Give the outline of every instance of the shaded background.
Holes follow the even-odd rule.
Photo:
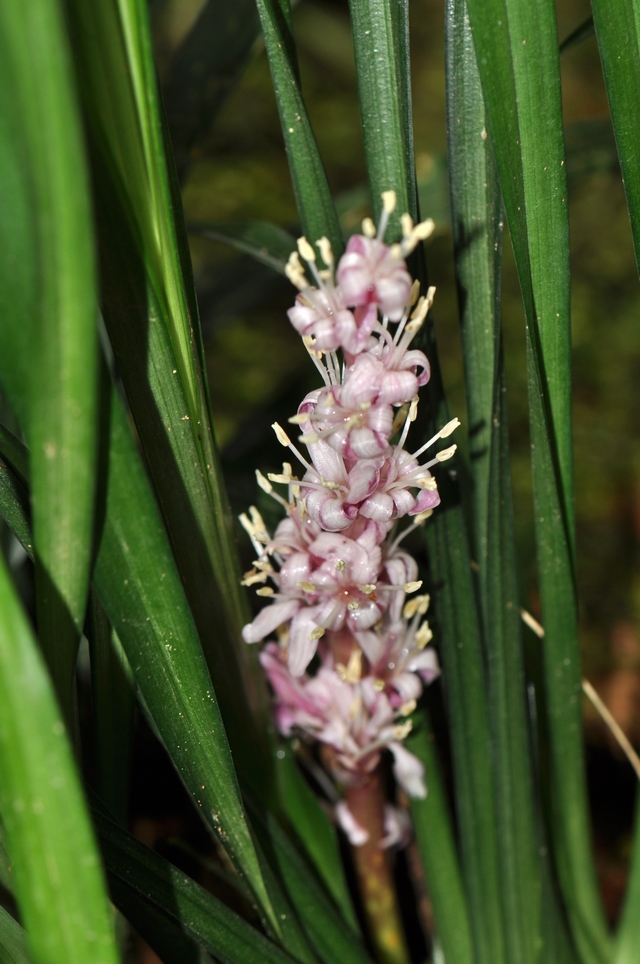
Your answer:
[[[572,254],[576,497],[581,634],[585,676],[593,682],[631,739],[640,744],[640,407],[636,398],[640,374],[640,292],[626,208],[595,39],[591,37],[562,54]],[[295,232],[296,213],[266,56],[260,42],[253,0],[153,0],[152,13],[158,66],[182,185],[186,218],[190,225],[266,220]],[[234,510],[242,512],[251,501],[263,505],[255,484],[253,468],[276,469],[280,455],[269,425],[293,413],[301,396],[316,385],[316,374],[284,313],[294,297],[290,284],[269,268],[193,232],[192,251],[206,345],[215,426]],[[410,0],[416,159],[423,216],[433,216],[438,228],[426,247],[431,280],[437,287],[435,318],[451,411],[467,424],[448,207],[444,84],[443,5],[441,0]],[[355,231],[369,210],[347,0],[299,0],[293,15],[304,94],[345,232]],[[624,887],[630,842],[635,777],[594,712],[586,707],[590,788],[600,877],[609,917],[615,919]],[[530,473],[523,309],[509,242],[505,239],[503,310],[522,603],[538,617]],[[152,791],[137,768],[138,832],[150,844],[182,833],[178,817],[154,811]],[[591,15],[587,0],[560,0],[557,5],[561,40]]]

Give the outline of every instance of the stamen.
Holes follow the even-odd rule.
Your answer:
[[[316,244],[320,251],[323,260],[327,267],[328,268],[332,267],[334,260],[332,249],[329,239],[324,236],[316,242]]]
[[[338,571],[344,571],[346,567],[346,565],[345,561],[341,559],[337,559],[335,565],[335,569]]]
[[[391,190],[382,192],[383,210],[381,214],[376,237],[381,242],[384,238],[390,216],[396,208],[397,198],[395,191]]]
[[[413,453],[412,457],[418,459],[420,455],[440,438],[448,437],[460,424],[458,419],[454,418],[442,428],[418,450]]]
[[[437,453],[436,454],[435,459],[439,462],[443,462],[449,459],[453,456],[457,449],[457,445],[455,444],[450,447]]]
[[[400,217],[403,238],[407,239],[411,236],[414,229],[414,223],[412,218],[410,214],[406,213]]]
[[[416,613],[420,613],[422,615],[426,614],[430,601],[430,596],[426,594],[424,595],[418,596],[406,602],[403,609],[403,617],[406,619],[411,619]]]
[[[399,714],[403,716],[410,716],[415,710],[417,706],[417,703],[415,699],[411,699],[402,704],[399,708]]]
[[[274,589],[268,586],[266,586],[257,590],[256,593],[258,596],[265,597],[274,595]]]
[[[301,257],[310,264],[316,262],[316,255],[313,247],[304,236],[297,239],[297,246]]]
[[[261,489],[279,503],[285,508],[288,508],[288,504],[278,493],[274,492],[273,488],[270,483],[259,470],[256,469],[255,473],[258,484]]]
[[[321,626],[318,626],[311,632],[308,638],[309,641],[313,641],[321,638],[325,633],[325,628]]]
[[[361,592],[366,595],[370,595],[372,593],[376,590],[376,584],[366,584],[359,587]]]
[[[362,220],[362,234],[371,239],[376,236],[376,228],[374,223],[372,219],[367,217]]]
[[[306,581],[297,582],[297,586],[305,592],[310,593],[314,593],[318,590],[316,586]]]
[[[403,448],[408,434],[411,423],[416,420],[417,415],[418,399],[416,395],[412,401],[405,422],[402,434],[398,443],[398,448]]]
[[[416,632],[415,639],[418,649],[423,650],[433,637],[433,634],[429,626],[428,622],[424,621],[420,626]]]
[[[423,580],[418,580],[405,583],[403,587],[404,591],[409,594],[414,592],[421,588],[423,584]]]
[[[292,443],[286,433],[276,421],[272,426],[278,440],[284,447],[288,447],[308,470],[317,475],[315,468],[303,457]]]
[[[292,284],[302,291],[308,288],[309,286],[299,259],[298,251],[292,251],[285,267],[285,274]]]

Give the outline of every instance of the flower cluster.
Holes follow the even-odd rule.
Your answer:
[[[338,782],[347,786],[361,780],[379,764],[383,750],[392,753],[395,778],[410,796],[425,796],[423,766],[402,744],[411,728],[410,716],[423,689],[439,672],[426,615],[429,598],[421,594],[415,560],[400,547],[404,537],[429,516],[439,502],[437,483],[430,470],[453,455],[455,444],[424,462],[421,457],[438,439],[448,437],[459,423],[454,419],[414,453],[405,449],[409,429],[416,416],[419,391],[431,374],[425,354],[410,347],[432,304],[434,288],[421,297],[407,270],[404,257],[434,229],[432,220],[414,226],[409,215],[402,216],[403,242],[389,246],[383,242],[389,217],[395,206],[395,193],[385,192],[378,231],[370,219],[363,221],[363,234],[351,238],[337,267],[327,238],[316,242],[325,267],[319,267],[315,248],[302,237],[287,266],[287,275],[300,292],[289,314],[325,384],[306,396],[289,422],[299,427],[305,456],[278,423],[273,426],[279,442],[290,450],[303,468],[299,478],[286,461],[280,474],[256,475],[260,486],[281,504],[286,514],[271,537],[256,507],[241,518],[258,556],[242,582],[270,601],[242,632],[247,644],[278,637],[264,646],[260,658],[275,693],[277,723],[283,735],[299,734],[322,744],[322,760]],[[363,843],[367,836],[342,801],[336,806],[336,817],[354,845]],[[387,844],[398,839],[390,812]],[[401,518],[410,517],[411,523],[398,532]],[[315,283],[308,283],[301,257]]]

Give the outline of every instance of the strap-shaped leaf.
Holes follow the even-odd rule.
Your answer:
[[[317,798],[299,771],[292,750],[288,747],[281,751],[284,755],[279,759],[278,772],[282,785],[281,796],[288,820],[305,848],[308,855],[346,921],[357,934],[358,928],[346,882],[335,829]]]
[[[289,0],[256,0],[261,22],[280,118],[294,192],[304,234],[313,242],[324,236],[329,237],[336,259],[342,254],[343,244],[337,216],[322,162],[302,97],[287,16],[289,12]]]
[[[96,466],[95,431],[96,425],[97,357],[95,269],[86,167],[62,13],[57,0],[37,0],[27,5],[5,3],[0,9],[0,185],[3,214],[0,238],[4,254],[0,271],[0,378],[31,447],[34,539],[36,550],[36,598],[39,634],[66,717],[69,713],[76,654],[89,587]]]
[[[198,317],[179,196],[171,180],[170,161],[157,93],[146,4],[138,0],[101,0],[90,8],[84,3],[72,3],[75,46],[94,143],[93,157],[101,259],[103,314],[194,618],[212,671],[238,766],[253,794],[268,796],[273,788],[267,741],[266,691],[255,653],[249,653],[239,634],[249,617],[243,593],[231,518],[212,429]]]
[[[640,945],[640,824],[638,804],[636,800],[636,817],[633,848],[630,871],[624,905],[615,941],[614,964],[633,964]]]
[[[381,211],[381,195],[383,191],[396,190],[398,202],[388,233],[388,240],[398,240],[400,233],[400,214],[417,212],[417,198],[414,160],[409,57],[408,0],[350,0],[350,5],[361,115],[373,208],[377,220]]]
[[[235,860],[275,932],[279,931],[244,813],[230,752],[211,681],[167,538],[115,388],[110,396],[106,509],[100,546],[94,573],[94,585],[102,605],[123,646],[147,710],[184,783],[202,813],[203,819]],[[0,488],[0,512],[5,512]]]
[[[249,255],[261,263],[284,275],[287,261],[291,252],[296,249],[296,241],[288,232],[268,222],[227,223],[221,222],[210,224],[192,224],[188,227],[191,233],[227,244],[244,253]]]
[[[423,708],[415,718],[414,728],[407,741],[407,748],[419,757],[425,767],[427,787],[427,798],[410,800],[414,828],[427,882],[429,897],[432,902],[437,936],[448,964],[474,964],[475,958],[466,900],[450,815],[436,750],[435,739],[426,710]]]
[[[490,128],[523,296],[527,323],[527,355],[538,566],[545,632],[545,670],[552,757],[553,836],[559,874],[574,936],[586,961],[607,960],[607,940],[590,851],[581,729],[580,674],[574,575],[574,532],[571,433],[568,221],[561,110],[558,43],[552,2],[533,4],[520,0],[469,0],[468,6]]]
[[[357,935],[348,927],[291,841],[272,815],[263,816],[254,811],[253,822],[264,852],[268,855],[273,866],[277,867],[291,902],[319,958],[326,964],[339,961],[343,964],[372,964]]]
[[[637,132],[640,121],[640,4],[635,0],[592,0],[593,23],[597,37],[609,104],[614,130],[631,223],[637,262],[640,265],[640,170],[637,157]]]
[[[0,906],[0,964],[31,964],[31,959],[28,953],[26,937],[24,930],[8,913],[4,908]]]
[[[116,964],[118,959],[99,861],[71,749],[46,669],[4,563],[0,559],[0,809],[12,863],[11,883],[19,906],[34,964]]]
[[[94,810],[94,818],[110,883],[114,884],[113,893],[122,912],[128,916],[132,904],[138,925],[144,925],[144,917],[137,908],[142,900],[160,913],[146,916],[147,923],[153,927],[158,916],[176,924],[177,929],[210,952],[223,964],[293,964],[294,959],[178,869],[118,826],[100,811]],[[144,937],[153,940],[153,933],[141,931]]]

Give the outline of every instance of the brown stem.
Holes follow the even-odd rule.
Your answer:
[[[380,964],[408,964],[409,958],[397,901],[395,888],[387,852],[380,849],[379,844],[384,835],[383,819],[385,798],[379,766],[358,785],[347,788],[346,795],[348,805],[355,819],[369,834],[369,839],[364,845],[352,848],[353,859],[370,934]]]

